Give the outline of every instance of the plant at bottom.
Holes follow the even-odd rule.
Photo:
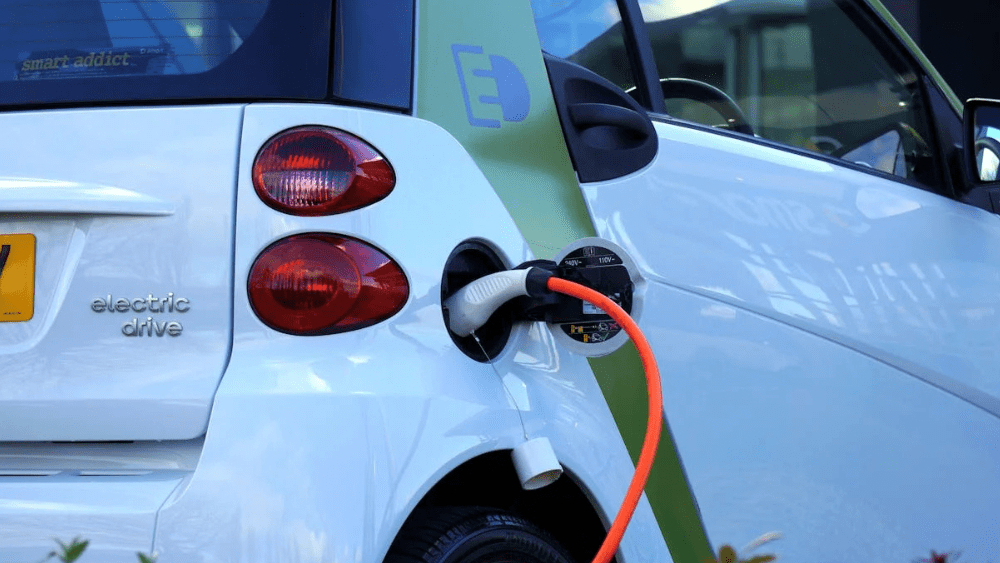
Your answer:
[[[55,541],[58,545],[60,549],[51,551],[48,555],[41,563],[50,559],[55,558],[61,563],[73,563],[79,559],[89,545],[89,540],[81,540],[78,536],[68,543],[62,541],[57,539]],[[137,555],[139,563],[155,563],[156,559],[155,555],[149,555],[139,552],[135,555]]]
[[[939,553],[931,549],[931,553],[929,558],[919,558],[914,560],[914,563],[950,563],[956,559],[961,555],[961,551],[954,551]]]
[[[733,547],[727,544],[725,544],[720,547],[718,555],[713,559],[706,560],[705,563],[769,563],[777,559],[776,555],[771,554],[757,555],[745,559],[741,557]],[[742,553],[748,553],[767,543],[781,538],[780,532],[769,532],[758,537],[743,548]]]

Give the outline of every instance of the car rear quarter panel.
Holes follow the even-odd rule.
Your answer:
[[[458,243],[472,236],[489,242],[513,265],[531,256],[527,246],[491,187],[457,140],[435,124],[414,118],[339,107],[263,104],[247,107],[240,162],[235,259],[234,347],[231,360],[216,397],[202,458],[196,474],[160,513],[155,546],[162,563],[231,561],[322,562],[333,560],[380,561],[406,516],[435,482],[460,463],[484,452],[515,447],[527,436],[549,436],[565,468],[575,475],[607,521],[615,515],[633,468],[587,361],[558,351],[544,326],[518,327],[509,346],[493,365],[475,363],[456,349],[445,330],[440,307],[440,281],[447,256]],[[410,298],[402,310],[386,322],[356,332],[316,337],[295,337],[271,331],[253,315],[243,285],[255,256],[268,244],[288,234],[319,230],[347,234],[373,243],[403,265],[410,284]],[[387,198],[364,209],[333,217],[296,218],[269,209],[254,195],[249,172],[256,150],[275,133],[302,124],[329,125],[360,135],[383,153],[395,169],[398,185]],[[669,557],[647,503],[643,502],[622,547],[624,561],[653,561]]]

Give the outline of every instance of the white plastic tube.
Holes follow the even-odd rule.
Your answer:
[[[558,461],[550,442],[547,437],[539,437],[523,442],[512,450],[512,456],[515,469],[524,490],[534,490],[549,485],[560,477],[563,471],[562,466]]]

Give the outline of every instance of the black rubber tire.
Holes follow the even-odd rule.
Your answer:
[[[547,533],[525,519],[497,509],[487,508],[440,507],[418,510],[409,518],[390,548],[383,563],[574,563],[564,549]]]

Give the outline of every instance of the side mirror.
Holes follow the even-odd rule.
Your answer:
[[[1000,101],[974,98],[969,100],[965,105],[964,116],[965,135],[964,144],[965,161],[968,172],[968,177],[974,185],[997,182],[1000,169]]]

